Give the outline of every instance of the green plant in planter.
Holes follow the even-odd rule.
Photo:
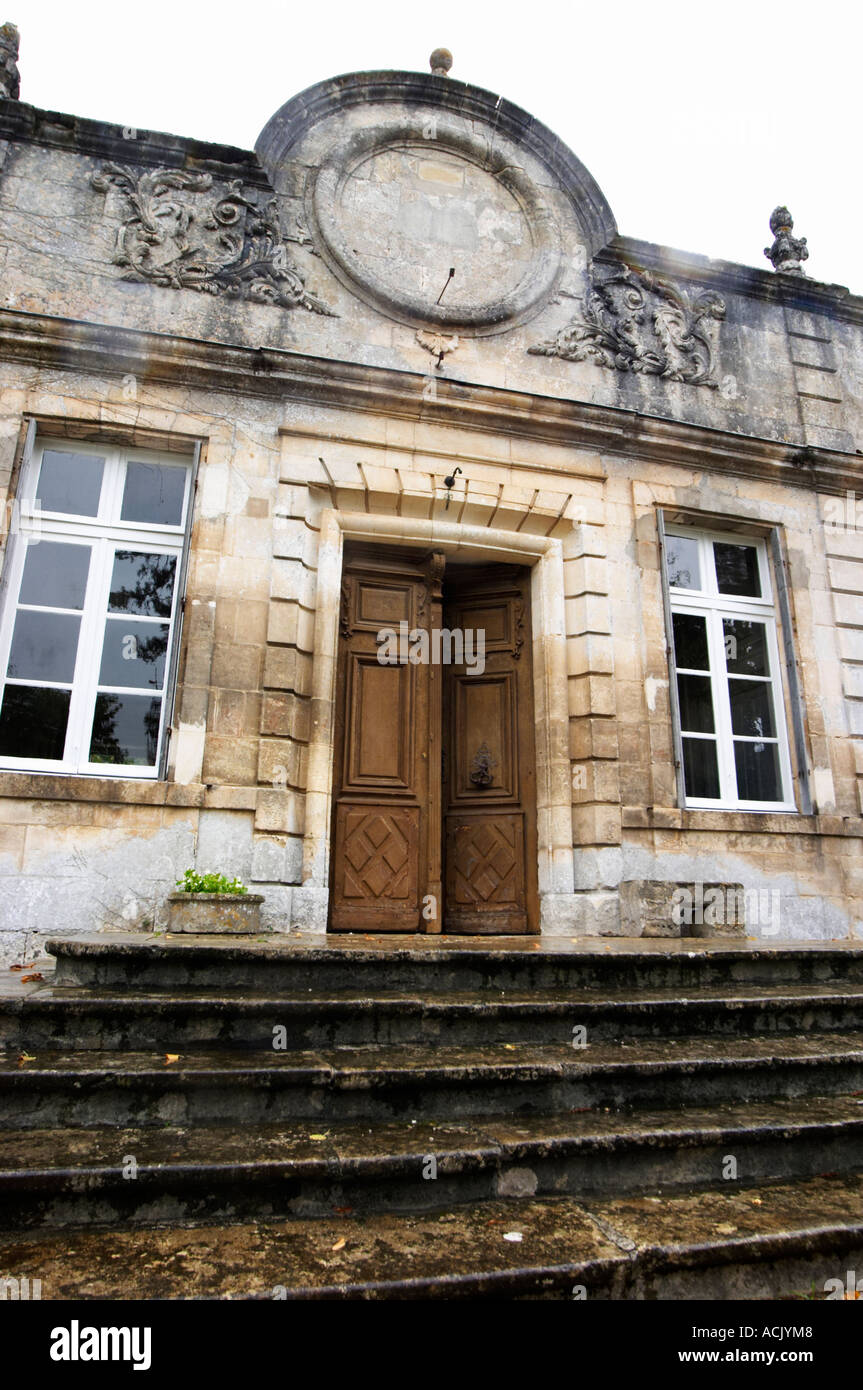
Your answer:
[[[200,874],[192,869],[186,869],[183,879],[176,881],[177,886],[182,892],[193,893],[216,893],[238,895],[246,894],[249,889],[236,878],[229,880],[225,875],[212,873],[206,874]]]

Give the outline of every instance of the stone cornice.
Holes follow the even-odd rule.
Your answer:
[[[863,325],[863,297],[854,295],[844,286],[820,282],[806,277],[779,273],[664,247],[632,238],[618,236],[595,258],[599,264],[614,265],[625,264],[669,276],[677,280],[693,281],[720,291],[766,301],[805,312],[825,314],[833,318]]]
[[[435,378],[435,397],[426,399],[427,374],[319,358],[272,348],[262,349],[174,336],[0,308],[0,358],[49,368],[135,376],[144,383],[158,382],[336,408],[547,442],[568,447],[702,470],[736,474],[829,493],[861,487],[863,456],[750,436],[613,407]]]
[[[131,128],[97,120],[43,110],[19,101],[0,99],[0,139],[65,150],[73,154],[143,166],[180,168],[209,173],[224,179],[242,178],[249,185],[270,189],[267,178],[254,152],[230,146],[159,132],[136,130],[132,139],[123,134]]]

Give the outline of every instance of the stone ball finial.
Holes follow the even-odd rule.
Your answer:
[[[769,222],[770,229],[774,236],[778,236],[780,231],[791,231],[793,228],[793,219],[791,214],[787,207],[783,206],[779,206],[774,209],[770,217]]]
[[[453,64],[453,55],[447,48],[436,48],[430,56],[430,66],[432,75],[447,76]]]

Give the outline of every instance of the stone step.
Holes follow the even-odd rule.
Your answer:
[[[438,993],[455,990],[516,989],[527,991],[562,988],[598,990],[672,989],[679,992],[713,985],[818,985],[831,982],[863,983],[863,943],[814,942],[770,945],[760,942],[692,939],[648,942],[520,937],[496,940],[491,946],[480,938],[396,937],[389,941],[358,936],[333,938],[286,936],[244,940],[106,933],[87,937],[49,939],[46,949],[57,958],[56,984],[132,990],[222,989],[298,993],[310,988],[326,991],[422,990]]]
[[[863,984],[839,983],[812,985],[717,985],[692,989],[683,997],[673,989],[621,990],[610,997],[584,989],[452,991],[448,993],[346,990],[334,993],[311,989],[302,995],[206,990],[132,992],[95,988],[40,986],[26,996],[0,1001],[0,1046],[10,1050],[134,1050],[195,1051],[226,1048],[272,1051],[275,1040],[281,1049],[302,1050],[331,1046],[436,1042],[465,1046],[475,1043],[566,1043],[573,1040],[573,1029],[584,1028],[589,1042],[607,1042],[638,1038],[761,1035],[863,1031]]]
[[[254,1054],[240,1050],[180,1055],[175,1062],[150,1052],[44,1052],[27,1061],[0,1060],[0,1128],[42,1128],[62,1126],[254,1123],[308,1117],[324,1120],[461,1117],[502,1110],[512,1114],[655,1105],[707,1105],[715,1102],[863,1092],[863,1033],[823,1033],[810,1036],[641,1040],[625,1044],[597,1043],[578,1050],[566,1045],[502,1044],[463,1048],[446,1045],[379,1046]]]
[[[320,1132],[312,1121],[242,1127],[31,1130],[23,1133],[0,1132],[0,1199],[5,1229],[111,1223],[119,1225],[285,1218],[293,1215],[327,1217],[345,1209],[361,1214],[383,1211],[416,1212],[507,1196],[607,1196],[708,1185],[806,1177],[863,1168],[863,1098],[838,1096],[686,1110],[649,1111],[627,1116],[603,1112],[534,1116],[488,1115],[465,1122],[402,1121],[329,1125]]]
[[[68,1229],[0,1235],[0,1275],[21,1278],[41,1277],[41,1299],[398,1299],[732,1299],[819,1298],[848,1284],[848,1271],[863,1272],[863,1176],[858,1174],[765,1185],[703,1188],[681,1194],[664,1193],[578,1201],[572,1198],[495,1200],[435,1213],[335,1215],[328,1218],[160,1228]]]

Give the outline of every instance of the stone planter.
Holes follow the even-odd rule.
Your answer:
[[[177,892],[169,896],[169,933],[212,934],[234,934],[255,935],[269,929],[260,925],[260,907],[265,898],[259,894],[199,893]]]

